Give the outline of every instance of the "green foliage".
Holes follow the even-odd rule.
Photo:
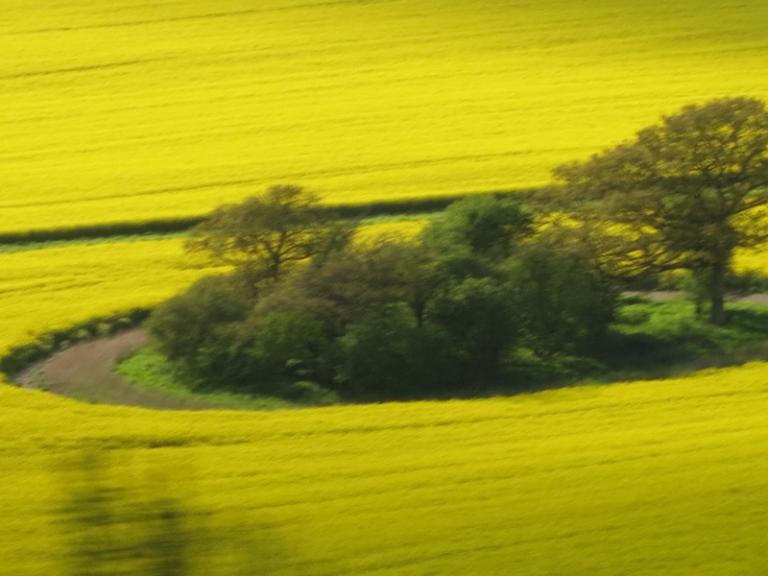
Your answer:
[[[456,374],[452,369],[455,364],[451,355],[453,343],[445,334],[432,327],[419,327],[412,311],[402,303],[370,310],[365,317],[350,326],[344,336],[339,339],[341,363],[336,376],[336,382],[342,391],[360,397],[413,397],[448,388],[456,381]]]
[[[681,299],[658,301],[639,299],[625,299],[618,308],[611,336],[597,352],[598,356],[611,370],[629,377],[639,374],[665,376],[707,367],[737,364],[752,359],[765,357],[768,352],[768,307],[750,303],[734,303],[730,305],[730,322],[726,325],[715,325],[696,316],[694,303]]]
[[[592,241],[599,244],[598,253],[613,254],[614,271],[623,275],[643,275],[649,272],[677,269],[692,270],[709,302],[711,322],[725,322],[724,302],[725,284],[735,249],[755,246],[768,240],[768,219],[762,209],[768,205],[768,112],[761,100],[741,97],[717,99],[703,105],[691,105],[638,133],[635,139],[594,156],[588,162],[567,164],[556,169],[554,174],[568,187],[565,196],[581,221],[595,223],[584,227],[592,233]],[[606,229],[605,222],[615,223],[613,229]]]
[[[540,354],[549,355],[560,352],[583,353],[588,351],[589,346],[601,338],[612,318],[616,303],[616,291],[596,271],[575,255],[556,250],[550,247],[534,245],[525,249],[515,258],[510,261],[507,268],[508,280],[526,344]]]
[[[461,352],[467,383],[496,384],[502,356],[505,350],[512,346],[520,333],[519,322],[519,310],[515,307],[510,287],[492,278],[468,278],[462,281],[446,284],[438,293],[427,309],[428,320],[444,329]]]
[[[768,293],[768,278],[763,274],[755,272],[747,272],[738,274],[730,274],[726,279],[726,289],[732,292],[744,294]]]
[[[508,257],[520,240],[532,234],[532,217],[514,199],[499,199],[492,196],[477,196],[467,198],[451,204],[439,218],[434,220],[424,232],[425,243],[440,249],[450,246],[464,246],[474,255],[496,258]]]
[[[322,321],[308,311],[294,310],[277,310],[251,323],[249,327],[253,335],[253,343],[247,352],[249,359],[255,363],[262,377],[259,382],[249,382],[249,387],[269,386],[269,381],[279,379],[283,376],[292,376],[300,378],[314,378],[323,374],[322,362],[331,343]]]
[[[236,331],[238,323],[245,318],[250,304],[250,296],[240,285],[235,276],[214,276],[201,279],[186,292],[164,303],[155,310],[147,324],[147,328],[157,340],[162,350],[170,359],[182,361],[206,378],[213,379],[222,379],[232,372],[233,367],[230,363],[232,352],[229,342]]]
[[[386,240],[348,245],[344,241],[328,250],[305,252],[302,264],[292,264],[266,282],[259,280],[260,265],[252,266],[279,233],[257,217],[259,212],[282,215],[298,250],[301,239],[317,238],[314,217],[306,216],[316,201],[297,188],[272,189],[273,200],[257,199],[235,209],[222,209],[219,238],[207,228],[205,239],[239,261],[236,274],[207,280],[157,309],[149,326],[167,356],[180,361],[206,385],[285,397],[321,397],[320,391],[332,391],[349,398],[413,397],[487,389],[508,384],[504,371],[505,361],[523,343],[541,357],[581,353],[603,336],[615,303],[613,287],[585,258],[532,244],[531,216],[518,204],[506,199],[480,197],[459,202],[430,223],[423,236],[409,243]],[[233,236],[224,230],[223,220],[235,218],[229,229],[237,231]]]
[[[283,388],[282,393],[283,397],[297,403],[304,405],[319,406],[336,404],[339,400],[338,394],[314,382],[306,380],[301,380],[291,383]]]
[[[249,198],[237,205],[228,205],[218,209],[209,217],[193,229],[187,243],[188,250],[208,253],[214,261],[261,273],[265,277],[276,281],[284,270],[297,263],[313,257],[321,258],[345,246],[352,237],[355,227],[353,223],[339,220],[337,216],[319,208],[319,198],[297,186],[281,185],[271,187],[264,194]]]
[[[237,393],[219,389],[205,389],[200,386],[199,378],[181,363],[171,361],[152,345],[140,349],[118,363],[116,370],[126,381],[135,386],[157,390],[184,401],[188,401],[201,408],[227,408],[253,410],[268,410],[289,408],[294,404],[273,396],[263,396],[251,394]],[[309,400],[307,404],[315,404]]]

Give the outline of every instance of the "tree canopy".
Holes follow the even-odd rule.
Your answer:
[[[187,244],[188,250],[208,253],[215,261],[235,266],[256,276],[261,275],[276,280],[286,268],[309,258],[323,255],[346,244],[354,232],[354,225],[340,219],[330,211],[322,208],[318,197],[300,187],[291,185],[278,185],[269,188],[266,193],[249,198],[239,204],[223,206],[193,229]]]
[[[710,300],[710,319],[717,324],[725,322],[724,303],[725,279],[736,248],[751,247],[768,240],[768,220],[765,209],[768,204],[768,113],[763,102],[753,98],[719,98],[703,105],[691,105],[638,132],[634,139],[595,155],[587,161],[567,164],[557,168],[553,173],[566,187],[567,206],[600,246],[598,252],[603,261],[612,264],[614,272],[626,275],[678,269],[690,270],[700,279]]]

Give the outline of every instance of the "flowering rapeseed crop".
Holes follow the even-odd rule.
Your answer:
[[[80,0],[76,2],[6,0],[3,4],[2,67],[0,74],[0,110],[4,111],[0,144],[0,232],[196,215],[275,183],[295,183],[311,188],[334,202],[356,203],[546,184],[552,167],[602,149],[685,104],[728,95],[768,96],[768,64],[765,35],[768,4],[762,0],[612,0],[541,0],[536,2],[424,0],[374,2],[299,0],[191,0],[153,2]]]

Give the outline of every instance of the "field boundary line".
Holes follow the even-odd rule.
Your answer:
[[[60,228],[46,228],[30,230],[0,232],[0,246],[17,246],[48,242],[93,239],[155,234],[162,235],[184,232],[204,220],[206,215],[197,216],[108,223],[102,223]],[[549,188],[545,187],[536,188],[504,189],[461,193],[402,200],[384,200],[370,203],[350,204],[327,204],[324,209],[338,214],[342,217],[351,219],[384,216],[410,215],[422,213],[439,212],[452,203],[467,197],[485,194],[500,196],[513,196],[522,199],[528,199]]]

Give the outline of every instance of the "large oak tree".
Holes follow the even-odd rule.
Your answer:
[[[565,197],[587,231],[603,230],[601,251],[613,259],[614,269],[628,275],[679,269],[691,270],[702,283],[710,303],[710,320],[715,323],[725,323],[724,297],[725,283],[735,249],[755,246],[768,240],[768,113],[763,102],[753,98],[740,97],[718,99],[702,105],[690,105],[639,132],[634,139],[595,155],[587,161],[559,166],[554,175],[566,185]]]

